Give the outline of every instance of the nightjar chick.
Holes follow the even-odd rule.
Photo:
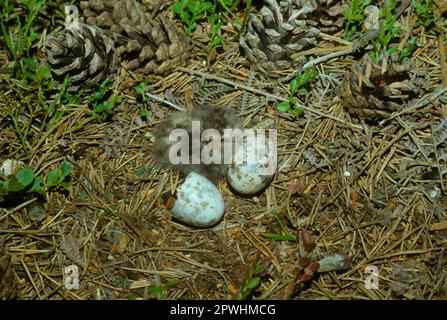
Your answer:
[[[170,118],[160,123],[156,126],[154,131],[155,139],[153,154],[155,161],[165,168],[178,170],[185,176],[192,172],[197,173],[205,177],[214,182],[226,176],[228,168],[228,161],[225,161],[229,153],[224,151],[224,129],[240,129],[241,125],[240,121],[233,111],[226,107],[221,107],[206,105],[197,108],[191,111],[181,112],[174,113]]]

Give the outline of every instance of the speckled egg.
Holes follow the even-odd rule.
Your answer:
[[[194,172],[191,172],[186,178],[183,184],[176,190],[176,199],[171,210],[174,218],[186,224],[196,227],[208,227],[217,224],[223,218],[224,212],[224,200],[219,190],[212,182],[201,175]]]
[[[269,172],[265,170],[269,163],[264,162],[253,156],[251,160],[252,161],[236,162],[230,166],[227,176],[229,184],[236,192],[247,195],[255,194],[266,188],[272,179],[274,172]],[[235,154],[234,159],[248,159],[248,153],[255,152],[256,150],[256,144],[252,141],[244,148],[240,148]],[[263,160],[267,161],[267,158]],[[276,169],[276,162],[275,167]]]
[[[231,167],[228,172],[228,179],[229,183],[234,190],[242,194],[254,194],[264,189],[268,185],[271,180],[273,176],[271,175],[260,175],[258,172],[258,166],[255,164],[244,164],[240,165],[235,165]]]

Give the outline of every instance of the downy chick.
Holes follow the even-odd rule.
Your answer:
[[[181,112],[176,112],[168,119],[160,123],[156,126],[154,131],[155,139],[153,154],[154,160],[164,168],[179,170],[185,177],[191,172],[195,172],[204,176],[213,182],[217,182],[220,178],[225,177],[228,169],[228,165],[224,164],[224,156],[223,143],[224,129],[241,129],[240,119],[228,108],[213,106],[201,106],[191,111]],[[216,144],[221,160],[218,164],[214,163],[208,164],[203,163],[201,156],[203,148],[211,142],[207,141],[192,141],[193,135],[193,121],[197,121],[200,126],[199,134],[201,138],[203,130],[212,129],[217,130],[222,138],[222,141],[212,141]],[[189,138],[181,142],[189,145],[183,145],[188,152],[188,163],[173,164],[169,156],[171,147],[179,142],[177,141],[169,141],[169,136],[174,129],[184,129]],[[194,157],[201,160],[199,164],[191,164]],[[200,143],[200,148],[194,148],[193,144]]]

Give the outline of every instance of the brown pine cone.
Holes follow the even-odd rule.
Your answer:
[[[343,105],[346,111],[352,115],[361,119],[368,120],[378,120],[386,118],[394,112],[398,111],[404,108],[404,102],[414,90],[414,87],[409,80],[410,78],[408,67],[396,66],[389,61],[386,65],[383,60],[378,64],[372,62],[369,56],[365,55],[359,63],[353,65],[345,77],[341,94]]]
[[[120,33],[127,27],[139,28],[150,20],[150,13],[147,7],[135,0],[126,0],[122,1],[110,0],[94,0],[90,1],[80,1],[80,7],[86,23],[92,25],[96,25],[106,30],[110,30],[116,33]]]
[[[114,53],[114,43],[101,29],[95,26],[82,24],[78,24],[70,28],[66,28],[62,31],[49,36],[46,41],[46,49],[48,60],[53,72],[56,76],[63,77],[69,75],[73,85],[70,89],[74,90],[82,84],[96,84],[100,83],[107,78],[107,76],[115,70],[117,62],[117,58]]]
[[[4,245],[4,239],[0,237],[0,300],[4,300],[15,299],[17,291],[17,286],[11,264],[11,257],[8,250]]]
[[[305,5],[299,8],[291,1],[282,1],[279,3],[275,0],[266,0],[266,5],[262,7],[259,13],[260,17],[256,14],[251,14],[249,20],[246,34],[240,37],[240,45],[244,51],[246,56],[249,61],[258,67],[261,71],[270,76],[277,77],[279,71],[295,67],[300,64],[305,62],[302,57],[294,57],[294,54],[307,49],[316,44],[316,36],[320,33],[318,29],[308,26],[303,18],[306,14],[311,13],[313,9],[310,5]]]
[[[337,0],[305,0],[310,3],[314,10],[306,16],[306,22],[311,26],[318,28],[322,32],[332,34],[337,32],[343,29],[344,19],[344,15],[345,5],[341,1]]]
[[[81,7],[87,23],[99,26],[111,32],[114,40],[117,53],[126,68],[147,74],[151,73],[160,74],[171,71],[180,65],[184,65],[190,53],[190,43],[188,39],[177,27],[175,23],[166,18],[162,13],[155,18],[151,18],[150,5],[142,4],[134,0],[117,1],[107,0],[95,0],[93,1],[81,1]],[[155,6],[155,1],[150,2]]]

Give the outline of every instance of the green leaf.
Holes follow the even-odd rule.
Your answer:
[[[304,114],[304,108],[302,106],[298,106],[298,107],[292,110],[291,113],[296,116],[300,116]]]
[[[104,103],[100,103],[100,104],[94,106],[94,112],[98,113],[99,114],[103,113],[104,112],[106,108]]]
[[[218,36],[217,36],[213,38],[210,44],[211,49],[212,48],[215,47],[220,44],[221,44],[222,40],[222,37]]]
[[[29,168],[23,168],[16,173],[15,177],[21,185],[27,186],[31,184],[33,182],[34,178],[34,170],[33,170]]]
[[[37,177],[34,181],[33,185],[29,191],[27,192],[30,193],[34,192],[43,193],[44,189],[42,185],[43,181],[43,178],[41,177]]]
[[[48,66],[50,65],[44,65],[44,66],[37,69],[36,76],[40,81],[42,80],[49,79],[51,76],[51,68]]]
[[[147,109],[142,109],[144,110],[140,110],[139,115],[140,113],[140,116],[145,118],[148,119],[149,113]]]
[[[4,190],[5,190],[9,192],[18,192],[23,190],[24,188],[25,190],[26,185],[21,184],[17,179],[18,178],[14,177],[10,180],[4,181],[3,186]]]
[[[154,286],[156,287],[152,287],[148,288],[148,292],[154,295],[159,300],[164,300],[166,299],[164,293],[164,288],[161,286]]]
[[[182,281],[178,279],[172,279],[168,281],[164,284],[164,288],[167,290],[177,287]]]
[[[51,170],[47,177],[47,184],[48,186],[52,186],[56,185],[59,181],[61,177],[61,173],[59,168],[54,168],[56,169]]]
[[[390,48],[386,51],[389,56],[390,56],[397,51],[397,48],[395,47],[391,47],[393,48]]]
[[[69,190],[70,186],[70,184],[69,183],[65,181],[61,181],[59,184],[59,186],[65,190]]]
[[[199,9],[199,5],[196,1],[192,1],[190,2],[189,2],[187,6],[190,12],[194,14],[198,13]]]
[[[275,240],[280,241],[295,241],[297,240],[296,236],[289,234],[284,235],[271,233],[265,232],[266,233],[262,233],[262,236],[266,237],[266,238]]]
[[[312,74],[311,70],[306,70],[306,71],[301,80],[301,83],[304,84],[308,83],[311,80]]]
[[[284,102],[279,103],[277,106],[277,110],[282,113],[285,113],[289,111],[291,107],[290,106],[289,102],[284,101]]]
[[[253,268],[252,266],[251,274],[251,278],[254,274],[261,272],[263,268],[261,264],[258,261]]]
[[[351,14],[349,9],[346,9],[343,13],[344,17],[346,20],[350,20],[350,14]]]
[[[261,278],[257,276],[258,277],[254,277],[248,280],[245,286],[245,288],[250,289],[255,289],[260,283]]]
[[[2,189],[7,192],[8,190],[9,192],[9,185],[10,181],[8,180],[4,181],[3,181],[2,185]]]
[[[294,79],[290,82],[290,86],[289,84],[291,93],[293,95],[297,89],[298,87],[298,83],[296,79]]]
[[[145,94],[145,86],[142,84],[138,85],[135,88],[135,90],[138,94],[143,95]]]
[[[114,103],[113,99],[111,99],[107,100],[104,104],[105,110],[107,114],[111,114],[113,113]]]
[[[205,2],[202,6],[201,9],[204,11],[209,11],[213,6],[213,4],[209,2]]]
[[[281,219],[278,213],[279,212],[273,212],[273,217],[274,215],[275,220],[280,227],[283,232],[287,234],[288,233],[287,229]]]
[[[363,15],[359,14],[354,14],[356,15],[351,16],[351,20],[358,21],[362,21],[363,19]]]
[[[407,46],[403,49],[399,56],[399,60],[401,60],[411,55],[416,48],[417,38],[418,37],[412,37],[412,39],[408,42]]]
[[[64,178],[68,176],[71,172],[73,169],[73,164],[72,164],[66,160],[65,159],[62,163],[61,167],[62,171],[62,175]]]
[[[184,7],[182,3],[178,2],[173,5],[173,9],[175,13],[179,14],[179,15],[183,13],[184,9]]]

